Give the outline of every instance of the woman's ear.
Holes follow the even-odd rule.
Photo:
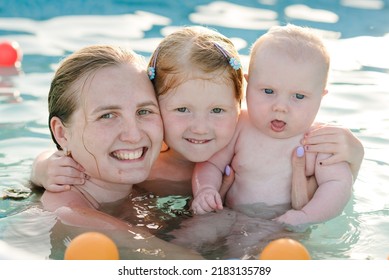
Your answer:
[[[52,117],[50,121],[50,125],[53,135],[55,138],[57,142],[62,148],[67,147],[68,143],[67,134],[67,129],[62,122],[62,121],[60,118],[56,117]]]

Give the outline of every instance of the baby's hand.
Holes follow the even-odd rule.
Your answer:
[[[282,215],[274,219],[276,221],[282,224],[283,224],[291,226],[295,226],[304,225],[308,223],[308,217],[305,212],[301,210],[297,210],[291,209]]]
[[[60,192],[65,191],[70,189],[70,185],[81,185],[85,183],[85,179],[84,168],[79,164],[70,156],[65,156],[64,151],[57,151],[48,158],[46,159],[47,163],[47,169],[46,179],[42,181],[42,185],[46,190],[54,192]]]
[[[203,214],[217,210],[222,210],[223,208],[222,200],[218,191],[212,188],[204,188],[197,193],[192,203],[191,208],[192,209],[194,214]]]

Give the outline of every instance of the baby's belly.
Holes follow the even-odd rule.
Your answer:
[[[227,206],[233,208],[238,205],[242,205],[258,203],[262,203],[269,206],[289,204],[291,203],[291,186],[289,182],[282,181],[275,179],[266,180],[262,179],[261,181],[251,180],[240,180],[237,177],[234,183],[227,194],[226,201]]]

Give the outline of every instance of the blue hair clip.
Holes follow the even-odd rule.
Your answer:
[[[148,66],[148,70],[147,73],[149,77],[150,80],[153,80],[155,77],[155,67],[150,66],[149,68]]]
[[[151,80],[155,79],[156,73],[156,62],[159,50],[159,47],[155,50],[153,59],[152,64],[152,65],[148,67],[147,72],[148,75],[150,80]]]
[[[229,63],[234,70],[237,70],[241,68],[241,62],[237,59],[233,57],[231,57],[229,61]]]
[[[230,56],[228,52],[221,46],[218,43],[214,42],[214,44],[219,51],[227,58],[230,65],[234,70],[236,70],[240,69],[242,65],[241,64],[240,60],[237,58]]]

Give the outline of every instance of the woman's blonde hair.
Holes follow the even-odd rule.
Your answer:
[[[104,45],[93,45],[81,49],[70,55],[62,61],[59,67],[56,71],[50,87],[48,98],[49,122],[49,126],[52,138],[59,150],[62,150],[55,138],[51,129],[50,122],[53,117],[58,117],[62,122],[66,126],[70,120],[71,116],[81,105],[82,89],[82,85],[78,85],[78,81],[91,75],[100,69],[111,66],[130,63],[142,65],[142,69],[145,64],[141,57],[131,50],[116,46]]]
[[[169,35],[163,39],[150,59],[149,66],[155,68],[155,76],[153,80],[154,87],[157,97],[164,94],[170,89],[174,88],[189,79],[196,78],[214,80],[221,78],[223,82],[230,83],[235,87],[235,98],[240,102],[243,96],[243,73],[241,68],[235,70],[230,64],[226,55],[233,58],[239,59],[239,55],[233,44],[229,39],[218,32],[201,26],[194,26],[192,27],[185,27]]]

